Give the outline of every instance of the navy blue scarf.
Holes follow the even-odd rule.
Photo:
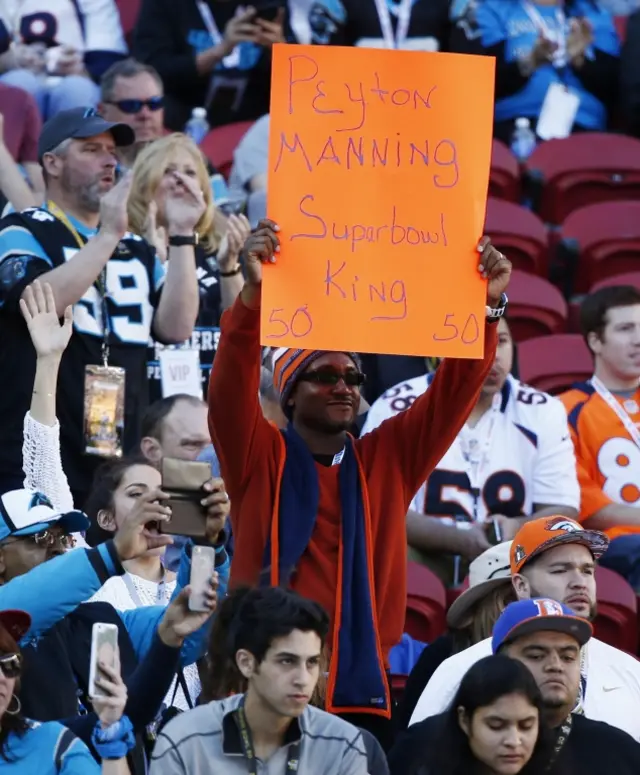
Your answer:
[[[332,653],[326,709],[332,712],[376,712],[386,715],[390,714],[386,676],[381,658],[375,615],[372,606],[372,593],[367,552],[365,511],[359,465],[352,438],[348,437],[339,473],[343,562],[341,586],[339,576],[336,580],[340,619],[333,624],[338,630],[337,650]],[[278,584],[288,586],[315,529],[320,497],[318,477],[314,460],[306,444],[290,424],[283,433],[286,454],[280,487],[279,512],[271,517],[278,520]],[[269,537],[263,560],[263,583],[270,584],[271,542]]]

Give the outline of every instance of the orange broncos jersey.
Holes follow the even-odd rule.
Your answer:
[[[616,503],[640,508],[640,449],[634,442],[620,420],[589,382],[579,384],[559,397],[565,406],[575,447],[581,496],[581,519],[585,520],[605,506]],[[633,398],[614,396],[635,425],[640,429],[640,387]],[[624,534],[640,532],[640,528],[620,527],[606,531],[611,539]]]

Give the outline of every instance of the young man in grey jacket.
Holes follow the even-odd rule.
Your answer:
[[[246,692],[218,701],[214,701],[174,718],[160,733],[152,757],[150,775],[207,775],[213,772],[223,772],[227,775],[244,775],[248,772],[259,772],[263,775],[278,775],[290,771],[320,775],[368,775],[367,754],[361,731],[346,721],[309,705],[321,672],[321,656],[328,629],[328,616],[319,605],[282,587],[236,591],[222,604],[219,614],[222,620],[229,622],[226,634],[228,653],[239,672],[239,680],[247,684]],[[236,609],[232,616],[228,616],[228,607]]]

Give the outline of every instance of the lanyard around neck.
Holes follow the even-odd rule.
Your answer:
[[[413,0],[401,0],[398,9],[398,20],[395,36],[393,32],[393,26],[391,20],[391,14],[386,0],[375,0],[376,8],[383,37],[385,44],[385,48],[392,49],[396,49],[401,48],[407,38],[411,17]]]
[[[132,600],[137,608],[145,607],[147,604],[143,602],[132,578],[129,573],[125,573],[122,578]],[[163,571],[163,577],[158,585],[155,604],[166,606],[166,571]]]
[[[249,775],[258,775],[258,764],[252,740],[251,731],[248,724],[245,711],[243,705],[240,705],[235,712],[234,715],[239,732],[244,755],[247,760],[249,768]],[[288,755],[284,770],[285,775],[298,770],[300,750],[300,745],[297,741],[289,746]]]
[[[47,204],[47,210],[61,222],[73,236],[79,248],[83,248],[85,244],[85,240],[81,236],[65,212],[52,201],[50,199]]]
[[[628,414],[600,379],[594,376],[591,380],[591,384],[594,389],[616,415],[621,422],[624,428],[638,448],[640,448],[640,432],[633,422]]]
[[[486,431],[483,436],[481,447],[476,450],[471,449],[471,439],[472,431],[465,425],[458,436],[458,443],[460,447],[474,502],[473,519],[475,523],[478,518],[478,503],[485,470],[489,463],[493,436],[502,401],[502,392],[494,394]]]

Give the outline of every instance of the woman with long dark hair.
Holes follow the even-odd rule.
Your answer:
[[[422,722],[417,735],[415,726],[398,739],[389,755],[391,775],[542,775],[548,766],[552,750],[544,728],[542,698],[534,678],[526,666],[515,660],[498,655],[484,658],[472,666],[466,674],[450,707],[446,712]]]

